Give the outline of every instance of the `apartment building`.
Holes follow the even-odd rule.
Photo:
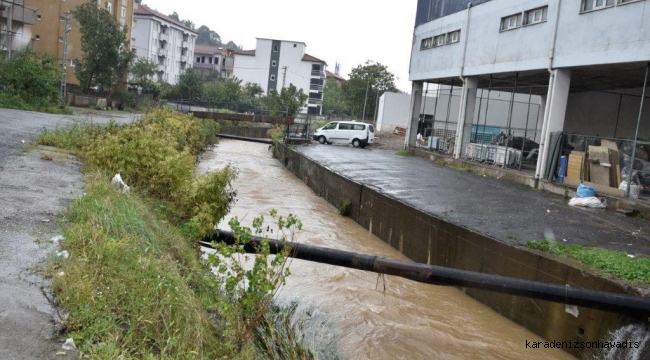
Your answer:
[[[68,12],[73,10],[78,6],[87,2],[89,0],[25,0],[25,5],[36,10],[36,20],[32,28],[33,50],[38,53],[44,53],[52,56],[62,62],[64,49],[65,24],[63,20]],[[79,81],[74,74],[75,61],[82,58],[83,54],[81,46],[81,34],[77,22],[71,20],[69,24],[68,41],[67,68],[66,83],[78,85]],[[98,6],[110,12],[127,30],[127,39],[131,38],[131,27],[134,5],[134,0],[97,0]]]
[[[35,9],[27,7],[24,0],[4,0],[0,2],[0,51],[6,51],[8,54],[13,51],[25,48],[33,49],[33,42],[32,29],[37,17]]]
[[[178,83],[180,77],[186,69],[191,68],[193,63],[195,42],[197,35],[196,31],[180,22],[146,6],[140,5],[134,11],[133,29],[131,43],[137,57],[149,59],[157,63],[156,81],[161,82],[166,82],[173,85]]]
[[[196,44],[194,51],[194,68],[205,74],[212,72],[218,74],[220,78],[225,79],[233,78],[234,64],[234,50],[219,46],[205,45]]]
[[[445,88],[457,91],[458,111],[450,115],[447,124],[453,132],[445,140],[452,144],[453,156],[463,158],[477,126],[491,126],[508,136],[523,137],[538,144],[538,156],[533,167],[535,183],[542,179],[554,180],[557,176],[559,157],[572,150],[587,151],[589,146],[608,140],[616,142],[623,158],[641,154],[646,161],[650,152],[650,144],[640,139],[650,139],[650,94],[646,90],[647,71],[650,60],[650,7],[649,0],[470,0],[418,0],[410,63],[410,78],[412,85],[407,145],[415,145],[422,109],[425,89]],[[491,109],[486,109],[477,93],[499,91],[512,94],[510,99],[540,96],[539,117],[533,118],[524,112],[522,116],[528,116],[526,128],[512,128],[512,111],[498,124],[490,124]],[[650,191],[650,176],[640,172],[644,188]],[[531,137],[530,126],[539,121],[539,129]]]
[[[241,51],[235,52],[234,65],[234,76],[244,82],[256,83],[260,85],[266,94],[276,91],[280,92],[282,88],[292,84],[308,94],[308,104],[301,112],[310,114],[321,115],[326,66],[326,62],[304,52],[307,46],[304,42],[258,38],[255,50]]]

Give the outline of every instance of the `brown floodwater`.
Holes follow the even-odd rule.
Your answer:
[[[358,359],[575,359],[568,354],[558,349],[526,349],[526,341],[545,341],[538,336],[502,316],[455,288],[430,285],[390,276],[381,277],[374,273],[293,259],[290,265],[291,274],[277,296],[276,302],[284,305],[297,303],[296,323],[308,344],[312,344],[324,359],[335,352],[343,358]],[[226,229],[229,218],[236,216],[249,226],[255,216],[268,214],[271,209],[276,209],[280,215],[295,214],[303,221],[303,230],[296,234],[296,242],[404,260],[409,259],[348,218],[338,215],[335,208],[317,195],[273,158],[268,145],[223,139],[217,147],[205,153],[199,167],[201,172],[219,169],[231,164],[239,173],[234,185],[237,191],[237,201],[227,218],[218,227]]]

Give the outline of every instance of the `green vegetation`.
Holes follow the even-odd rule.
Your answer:
[[[412,156],[413,154],[411,150],[409,149],[403,149],[396,152],[396,155],[403,156]]]
[[[650,257],[644,256],[631,256],[623,252],[591,247],[584,247],[580,245],[565,245],[552,241],[542,240],[540,241],[527,241],[525,245],[531,248],[545,251],[555,255],[567,256],[593,267],[607,274],[615,276],[628,281],[640,281],[646,283],[650,283]]]
[[[59,101],[59,68],[55,59],[47,55],[35,54],[27,50],[14,53],[12,58],[7,61],[4,57],[0,59],[0,107],[17,109],[22,110],[41,111],[53,113],[69,113],[68,109],[60,109],[57,105]]]
[[[270,128],[267,132],[267,136],[273,140],[276,141],[280,141],[284,140],[285,130],[284,126],[280,125],[275,125],[274,127]]]
[[[97,6],[95,2],[86,2],[74,9],[72,13],[80,27],[81,37],[81,46],[83,53],[82,59],[78,61],[75,67],[75,75],[79,79],[81,87],[86,90],[96,86],[104,91],[113,92],[125,81],[131,64],[135,57],[135,52],[122,50],[130,48],[127,36],[127,29],[121,26],[117,19],[106,10]]]
[[[339,206],[338,213],[339,215],[347,217],[350,216],[352,206],[352,202],[350,200],[346,200],[341,206],[340,208]]]
[[[387,91],[397,91],[394,83],[395,77],[391,72],[389,72],[386,66],[379,63],[369,61],[362,65],[358,66],[351,71],[349,78],[342,86],[342,90],[351,113],[351,117],[361,119],[364,115],[364,103],[365,105],[365,119],[372,119],[376,109],[377,98]]]
[[[79,122],[68,128],[42,134],[38,144],[58,146],[81,157],[86,163],[87,184],[84,195],[73,203],[65,216],[69,221],[64,224],[62,248],[70,252],[68,259],[53,259],[50,268],[56,300],[70,315],[65,321],[67,336],[74,338],[83,356],[99,359],[193,359],[242,358],[307,359],[313,357],[295,336],[274,337],[267,334],[294,334],[290,322],[276,323],[272,303],[273,294],[288,274],[285,254],[271,257],[268,242],[261,242],[259,255],[243,254],[243,245],[253,233],[259,235],[265,225],[263,218],[254,219],[254,230],[241,227],[235,218],[230,224],[237,237],[235,246],[216,245],[217,253],[202,261],[196,240],[212,233],[214,227],[227,213],[236,195],[230,185],[236,173],[230,168],[195,177],[195,158],[207,144],[214,142],[215,122],[199,120],[168,110],[157,110],[144,116],[138,123],[120,127],[112,123],[105,127]],[[272,212],[275,224],[289,240],[302,225],[293,215],[283,218]],[[120,191],[109,184],[110,177],[117,172],[131,188],[129,192]],[[210,271],[210,265],[217,269],[217,277]]]
[[[268,96],[263,99],[263,101],[272,116],[286,116],[291,117],[296,115],[300,109],[307,104],[308,95],[304,93],[302,89],[298,89],[292,84],[288,87],[283,87],[280,92],[272,91]]]

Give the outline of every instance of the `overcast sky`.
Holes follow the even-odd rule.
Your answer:
[[[409,62],[416,7],[416,0],[328,0],[324,1],[304,0],[236,0],[227,1],[201,0],[142,0],[144,4],[167,15],[177,11],[181,19],[190,19],[198,26],[205,25],[219,34],[224,42],[231,40],[248,50],[255,48],[257,37],[306,42],[307,46],[306,52],[327,62],[329,70],[333,72],[337,60],[341,65],[341,73],[346,79],[351,69],[370,60],[382,63],[397,77],[396,84],[401,91],[410,92],[411,86],[408,80]]]

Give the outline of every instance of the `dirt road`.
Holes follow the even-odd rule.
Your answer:
[[[48,299],[49,282],[38,274],[39,268],[48,257],[53,255],[58,246],[49,240],[59,234],[60,215],[70,201],[81,195],[83,188],[83,179],[81,173],[81,165],[74,157],[58,153],[53,149],[40,149],[23,153],[22,149],[32,141],[44,127],[51,129],[68,124],[77,119],[99,122],[107,122],[112,118],[121,123],[133,121],[134,117],[125,113],[79,111],[73,116],[61,116],[14,110],[0,109],[0,305],[0,359],[55,359],[75,358],[69,350],[65,356],[61,354],[64,339],[55,331],[59,315]],[[41,156],[46,152],[53,160],[46,160]]]

